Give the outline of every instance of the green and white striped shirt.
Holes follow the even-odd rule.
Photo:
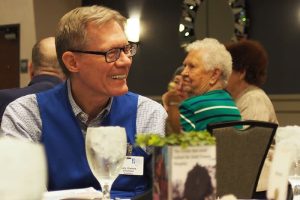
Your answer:
[[[185,100],[179,107],[180,111],[180,121],[183,131],[187,132],[195,130],[198,131],[206,129],[207,124],[212,123],[230,121],[241,120],[240,112],[230,94],[223,90],[214,90],[206,93],[202,95],[196,96],[190,98]]]

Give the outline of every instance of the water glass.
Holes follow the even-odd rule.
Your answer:
[[[288,179],[292,187],[293,195],[293,200],[300,200],[300,159],[297,158],[292,162],[290,170],[289,177]]]

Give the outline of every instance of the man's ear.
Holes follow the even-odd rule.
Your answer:
[[[34,76],[34,71],[33,66],[31,61],[29,62],[28,63],[28,73],[30,77],[31,80]]]
[[[63,61],[67,69],[71,72],[77,72],[79,71],[77,61],[76,63],[76,59],[74,53],[70,52],[71,51],[67,51],[63,53],[62,58]]]
[[[220,78],[220,77],[222,74],[221,70],[218,68],[216,68],[212,70],[211,78],[209,82],[210,85],[215,85],[218,81]]]

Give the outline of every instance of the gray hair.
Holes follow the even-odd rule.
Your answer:
[[[54,37],[49,37],[38,41],[33,47],[32,50],[32,64],[34,71],[38,71],[42,68],[49,68],[61,71],[61,68],[57,59],[57,57],[55,47],[55,41]]]
[[[218,40],[211,38],[206,38],[202,40],[197,40],[185,47],[187,52],[194,51],[200,51],[204,54],[202,58],[204,63],[205,70],[210,71],[216,68],[220,69],[222,72],[221,80],[224,88],[227,84],[232,71],[232,59],[230,53],[226,50],[225,46],[218,41]]]
[[[79,7],[74,9],[65,14],[59,21],[58,28],[56,34],[56,48],[58,59],[66,75],[68,76],[69,72],[62,60],[62,56],[64,52],[70,49],[79,49],[84,48],[87,41],[87,36],[86,28],[88,23],[92,22],[96,24],[96,25],[100,27],[104,24],[112,20],[116,21],[124,30],[126,21],[126,18],[119,13],[119,12],[106,7],[94,5],[95,6]]]

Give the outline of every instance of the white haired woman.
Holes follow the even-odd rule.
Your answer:
[[[198,131],[206,129],[207,124],[218,122],[241,120],[240,112],[229,93],[224,90],[232,71],[232,61],[230,53],[226,49],[224,45],[220,43],[215,39],[211,38],[204,38],[206,39],[196,41],[190,44],[186,47],[187,55],[183,63],[184,67],[182,74],[184,80],[184,84],[188,84],[191,89],[192,97],[183,101],[179,108],[180,114],[180,122],[182,130],[185,132],[196,130]]]

